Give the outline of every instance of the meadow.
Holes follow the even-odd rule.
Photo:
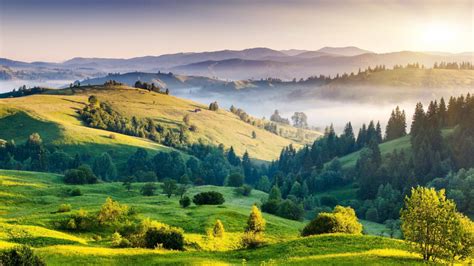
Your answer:
[[[113,157],[125,158],[139,147],[145,148],[154,153],[158,151],[170,151],[168,147],[140,138],[114,133],[115,139],[110,138],[110,132],[103,130],[86,127],[79,118],[77,112],[85,106],[90,95],[94,95],[101,101],[109,102],[120,113],[128,117],[149,118],[169,128],[177,128],[183,124],[183,116],[188,115],[191,124],[197,126],[197,131],[189,134],[190,142],[202,141],[214,145],[224,144],[227,148],[233,146],[237,154],[242,155],[246,150],[254,160],[271,160],[277,158],[282,148],[292,144],[300,148],[302,143],[276,135],[263,129],[240,120],[238,116],[226,110],[210,111],[206,105],[172,96],[124,86],[92,86],[75,89],[73,94],[70,89],[54,91],[49,94],[34,95],[27,97],[4,99],[0,102],[0,122],[3,126],[0,130],[0,138],[7,140],[13,139],[17,142],[24,142],[32,132],[39,132],[46,144],[56,145],[68,152],[88,152],[94,154],[110,151],[117,154]],[[315,131],[303,130],[304,134],[311,136],[310,142],[321,134]],[[290,126],[280,125],[281,130],[296,133],[296,129]],[[256,134],[256,138],[251,137],[254,130]]]
[[[89,264],[98,265],[129,265],[138,263],[155,264],[223,265],[232,264],[286,264],[290,262],[297,265],[319,264],[378,263],[383,259],[384,264],[417,264],[422,262],[419,256],[409,252],[407,247],[402,241],[380,236],[332,234],[301,238],[299,233],[307,221],[302,222],[289,220],[264,213],[264,217],[267,222],[267,229],[265,233],[266,245],[256,249],[240,249],[238,245],[252,204],[259,203],[267,197],[266,193],[254,189],[249,197],[236,195],[233,188],[208,186],[191,187],[186,194],[191,196],[199,192],[212,190],[221,192],[227,201],[221,206],[191,206],[187,208],[180,208],[177,195],[169,198],[162,194],[148,197],[143,196],[138,192],[142,184],[134,183],[132,191],[128,191],[119,183],[102,183],[91,185],[67,185],[63,184],[61,175],[20,171],[0,170],[0,248],[7,248],[17,244],[28,244],[51,265]],[[153,219],[167,224],[183,228],[185,232],[186,251],[153,250],[134,248],[111,248],[110,237],[113,232],[106,230],[78,233],[58,230],[53,223],[81,209],[91,212],[96,212],[109,196],[121,203],[126,204],[135,209],[140,217]],[[218,218],[222,221],[226,230],[226,237],[221,241],[208,236],[205,230],[210,229]],[[66,190],[72,187],[81,189],[83,196],[69,197]],[[68,202],[72,207],[71,212],[57,213],[59,205]],[[382,225],[365,223],[371,229],[366,231],[376,235],[381,233],[376,229]]]

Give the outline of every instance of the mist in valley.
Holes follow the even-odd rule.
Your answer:
[[[447,105],[449,97],[474,92],[474,89],[444,89],[420,88],[407,92],[407,89],[399,88],[389,88],[385,89],[365,88],[364,93],[360,93],[359,98],[352,95],[346,99],[331,99],[330,97],[312,96],[305,99],[293,99],[287,95],[281,96],[258,97],[254,92],[252,96],[238,95],[225,95],[217,93],[203,95],[198,88],[173,92],[173,95],[206,104],[217,100],[221,108],[229,109],[232,105],[245,111],[255,117],[269,119],[275,110],[278,110],[281,116],[290,120],[294,112],[304,112],[308,118],[308,126],[324,132],[325,127],[333,124],[336,132],[341,133],[347,122],[351,122],[355,132],[364,124],[368,124],[371,120],[375,122],[379,121],[384,129],[393,109],[397,106],[406,113],[408,131],[415,107],[418,102],[422,103],[426,110],[430,101],[444,97]],[[346,89],[353,91],[353,87]]]
[[[72,82],[75,82],[72,80],[3,80],[5,81],[0,81],[0,93],[4,93],[12,91],[13,89],[17,89],[23,86],[24,85],[28,88],[37,86],[51,88],[60,88],[66,86]]]

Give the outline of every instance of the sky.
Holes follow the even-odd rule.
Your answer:
[[[209,51],[229,49],[236,50],[255,47],[266,47],[279,50],[288,49],[316,50],[325,46],[354,46],[380,53],[408,50],[421,51],[465,52],[474,50],[474,9],[472,0],[391,0],[340,0],[276,0],[272,1],[256,0],[168,0],[0,0],[0,57],[24,61],[50,61],[59,62],[75,57],[93,57],[124,58],[171,53]]]

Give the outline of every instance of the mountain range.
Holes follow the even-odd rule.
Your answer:
[[[171,72],[184,75],[214,77],[225,80],[261,79],[271,77],[287,80],[295,78],[304,78],[315,75],[332,75],[355,72],[360,68],[378,65],[384,65],[391,67],[396,64],[404,65],[416,62],[429,66],[442,61],[473,61],[473,53],[463,53],[457,54],[433,52],[415,52],[407,51],[378,54],[370,51],[351,46],[352,47],[325,47],[315,51],[301,50],[284,50],[280,51],[267,48],[254,48],[242,50],[225,50],[208,52],[166,54],[158,56],[148,56],[125,59],[99,58],[87,58],[77,57],[60,63],[40,62],[34,62],[30,63],[0,58],[0,80],[23,79],[31,80],[38,79],[67,79],[72,80],[97,77],[103,76],[108,73],[141,71],[146,72]]]

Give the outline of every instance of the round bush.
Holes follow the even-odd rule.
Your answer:
[[[196,194],[193,198],[193,202],[197,205],[218,205],[222,204],[226,201],[225,200],[222,194],[218,192],[214,191],[211,191],[207,192],[203,192]]]
[[[21,265],[42,266],[46,264],[41,258],[34,254],[33,250],[26,246],[19,246],[13,248],[9,250],[2,251],[0,254],[0,265]]]
[[[148,248],[155,248],[161,246],[166,249],[179,250],[184,250],[184,236],[182,231],[176,228],[170,228],[163,227],[159,228],[149,228],[145,234],[145,246]]]

